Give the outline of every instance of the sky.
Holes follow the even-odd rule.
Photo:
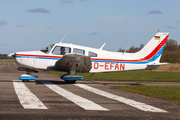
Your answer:
[[[161,32],[166,32],[170,33],[169,39],[175,39],[180,45],[180,0],[110,0],[0,0],[0,54],[8,54],[13,52],[24,51],[30,51],[39,50],[51,44],[55,43],[59,43],[66,33],[68,32],[68,34],[63,41],[65,43],[70,43],[96,48],[100,48],[105,42],[106,44],[103,49],[111,51],[118,51],[121,46],[122,49],[126,49],[130,46],[138,47],[142,44],[146,44],[157,32],[159,28]]]

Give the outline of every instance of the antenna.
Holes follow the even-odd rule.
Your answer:
[[[61,44],[62,42],[68,33],[69,32],[67,32],[60,42]]]
[[[125,54],[126,52],[132,45],[131,45],[122,53]]]
[[[102,50],[106,43],[105,43],[98,49]]]

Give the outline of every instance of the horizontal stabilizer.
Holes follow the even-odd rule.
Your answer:
[[[147,64],[147,68],[145,69],[149,70],[156,69],[160,67],[162,65],[166,65],[170,63],[150,63],[152,64]]]
[[[147,64],[147,66],[157,66],[166,65],[170,63],[150,63],[152,64]]]

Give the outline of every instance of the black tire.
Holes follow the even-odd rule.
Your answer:
[[[74,80],[72,81],[64,81],[69,84],[73,84],[77,82]]]
[[[21,80],[24,82],[29,82],[29,80]]]

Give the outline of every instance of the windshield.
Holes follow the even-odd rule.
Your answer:
[[[41,51],[48,54],[51,50],[53,48],[54,44],[50,45],[40,50]]]

